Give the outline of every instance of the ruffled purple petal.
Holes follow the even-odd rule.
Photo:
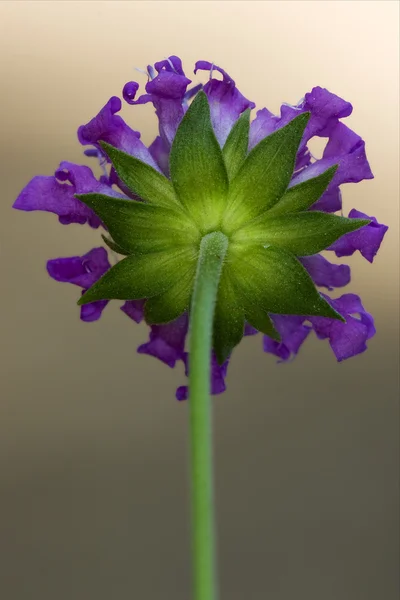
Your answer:
[[[365,311],[360,299],[356,294],[346,294],[334,300],[324,296],[337,312],[338,312],[346,319],[345,323],[332,319],[317,317],[310,317],[309,319],[319,339],[324,339],[328,338],[331,347],[338,361],[340,362],[363,352],[367,349],[366,341],[376,334],[373,317]]]
[[[329,137],[332,131],[339,119],[349,116],[352,112],[352,108],[351,104],[325,89],[320,87],[314,87],[295,107],[285,103],[281,107],[281,113],[278,117],[266,109],[258,110],[256,119],[251,123],[249,141],[249,149],[253,148],[259,141],[276,130],[286,125],[294,118],[300,114],[306,112],[311,112],[310,119],[305,130],[303,138],[300,146],[300,151],[304,148],[308,140],[315,136]]]
[[[48,260],[47,269],[50,276],[57,281],[62,282],[66,282],[74,284],[86,289],[92,286],[111,266],[108,260],[107,251],[102,247],[93,249],[83,256],[78,256]]]
[[[124,303],[124,305],[120,307],[123,312],[133,320],[137,323],[139,323],[143,320],[144,316],[144,308],[145,300],[129,300]]]
[[[140,140],[140,133],[131,129],[120,116],[115,114],[121,110],[122,104],[120,99],[114,95],[93,119],[86,124],[79,127],[77,132],[79,141],[83,145],[93,145],[101,150],[99,142],[104,141],[137,158],[149,164],[154,168],[159,170],[147,147]]]
[[[349,218],[357,218],[368,219],[372,220],[369,224],[353,232],[346,234],[333,243],[329,248],[339,257],[352,255],[357,249],[362,255],[362,256],[372,263],[374,258],[378,251],[388,228],[388,226],[379,223],[375,217],[371,217],[353,208],[349,214]]]
[[[210,79],[203,88],[209,100],[212,122],[216,136],[221,146],[224,144],[232,127],[242,112],[248,108],[254,109],[255,103],[247,99],[238,90],[234,81],[223,69],[207,61],[200,60],[196,62],[194,73],[200,70],[210,71]],[[213,71],[217,71],[223,75],[223,81],[212,78]]]
[[[77,223],[82,224],[87,223],[94,228],[98,228],[102,223],[94,212],[76,198],[74,194],[96,192],[118,197],[125,197],[115,191],[102,180],[97,180],[89,167],[63,161],[55,172],[55,176],[35,176],[21,192],[12,206],[17,209],[27,211],[40,210],[50,212],[58,215],[60,223],[64,224]]]
[[[71,283],[83,288],[82,294],[97,281],[111,266],[108,260],[107,251],[102,247],[93,249],[85,255],[64,258],[52,259],[47,262],[47,270],[50,276],[57,281]],[[92,322],[98,320],[108,301],[102,300],[85,305],[81,307],[81,320],[88,322]]]
[[[253,148],[262,139],[287,124],[298,115],[304,112],[310,112],[311,116],[304,133],[297,156],[295,169],[296,173],[291,182],[291,186],[318,175],[337,163],[339,167],[327,190],[321,198],[312,208],[329,212],[335,212],[341,209],[341,195],[338,186],[343,183],[356,182],[373,177],[365,152],[365,144],[361,138],[338,120],[350,115],[352,111],[351,104],[325,89],[320,87],[314,87],[297,106],[282,104],[280,116],[274,115],[266,109],[258,110],[256,118],[250,125],[249,149]],[[328,141],[324,151],[322,159],[313,161],[307,146],[308,141],[315,136],[327,137]]]
[[[219,365],[213,352],[211,360],[211,395],[217,395],[223,393],[226,389],[225,379],[229,362],[229,359],[225,361],[222,365]],[[189,390],[188,386],[181,386],[177,388],[176,395],[176,399],[180,401],[187,399],[189,395]],[[188,355],[186,352],[183,360],[185,364],[185,373],[188,377]]]
[[[138,353],[151,355],[160,360],[172,368],[175,366],[177,360],[184,360],[184,351],[185,341],[188,329],[188,317],[186,313],[171,323],[163,325],[151,325],[150,340],[138,348]]]
[[[311,327],[303,324],[306,318],[302,316],[282,315],[270,315],[276,329],[279,333],[281,337],[281,341],[279,342],[265,335],[263,338],[263,347],[265,352],[274,354],[281,360],[278,362],[286,361],[297,354],[301,346],[311,331]]]
[[[339,209],[338,206],[340,199],[340,195],[338,198],[338,186],[344,183],[357,183],[365,179],[371,179],[373,176],[365,152],[365,142],[354,132],[342,123],[337,123],[332,129],[322,157],[303,170],[292,179],[291,185],[296,185],[312,177],[315,177],[321,174],[333,165],[338,164],[338,168],[327,190],[320,199],[312,206],[313,211],[322,209],[332,212]]]
[[[157,73],[156,75],[150,67],[148,70],[150,79],[146,85],[146,93],[135,100],[136,93],[139,85],[135,82],[128,82],[123,89],[123,96],[126,102],[130,104],[144,104],[150,102],[154,105],[159,122],[159,128],[161,137],[169,149],[171,145],[178,126],[184,114],[184,104],[187,87],[192,81],[185,76],[182,68],[182,64],[179,58],[171,55],[168,59],[155,63],[155,69]]]
[[[325,287],[329,290],[347,285],[350,281],[350,266],[343,264],[339,265],[331,263],[324,257],[320,254],[316,254],[317,255],[303,257],[299,259],[310,275],[317,286]]]

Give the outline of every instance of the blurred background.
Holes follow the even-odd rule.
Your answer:
[[[345,121],[366,140],[367,152],[376,179],[342,187],[345,212],[355,207],[391,226],[373,266],[356,254],[348,259],[354,274],[348,290],[360,294],[367,309],[375,315],[378,332],[366,353],[338,365],[328,344],[310,337],[293,364],[276,364],[274,357],[262,353],[261,336],[247,338],[234,353],[228,376],[228,391],[215,399],[215,426],[218,524],[222,600],[398,600],[398,160],[398,2],[345,2],[180,2],[2,2],[0,6],[1,156],[2,185],[1,222],[2,291],[1,300],[0,507],[0,593],[4,600],[190,599],[190,577],[187,454],[187,404],[174,401],[175,387],[185,382],[182,366],[172,370],[153,358],[135,352],[148,338],[147,326],[133,323],[119,310],[117,301],[106,309],[100,322],[86,324],[79,321],[78,288],[50,280],[44,267],[48,258],[83,254],[99,243],[99,233],[79,225],[61,226],[53,214],[16,212],[10,206],[24,185],[36,174],[52,175],[62,159],[94,166],[77,142],[76,128],[93,117],[112,95],[120,95],[124,83],[134,78],[144,86],[147,78],[135,70],[175,53],[182,58],[189,78],[196,59],[212,60],[230,73],[245,96],[277,113],[282,101],[294,104],[315,85],[324,86],[354,104],[354,114]],[[121,113],[149,144],[157,133],[152,106],[125,107]]]

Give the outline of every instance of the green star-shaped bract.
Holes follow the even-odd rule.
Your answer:
[[[319,316],[344,320],[319,293],[307,272],[296,257],[315,254],[323,250],[344,234],[366,225],[370,221],[346,218],[307,209],[317,201],[329,184],[337,167],[332,167],[319,176],[289,188],[298,148],[310,114],[300,114],[285,126],[262,140],[247,154],[250,111],[245,111],[236,122],[222,150],[214,134],[206,95],[200,91],[182,119],[173,142],[170,157],[170,180],[146,164],[106,143],[101,143],[123,183],[144,201],[116,198],[94,193],[76,196],[98,215],[107,228],[112,240],[104,238],[110,247],[127,256],[113,267],[81,297],[79,305],[105,299],[146,299],[145,318],[150,325],[170,322],[190,308],[201,241],[208,233],[219,232],[227,238],[228,246],[221,273],[215,310],[213,344],[219,363],[223,362],[242,338],[245,321],[272,338],[280,339],[267,313]]]

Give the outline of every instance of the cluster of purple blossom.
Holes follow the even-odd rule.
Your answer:
[[[98,180],[89,167],[62,161],[54,176],[35,176],[21,192],[14,204],[15,208],[26,211],[41,210],[56,213],[61,224],[80,223],[95,228],[103,227],[101,221],[88,207],[77,199],[75,195],[95,192],[126,198],[134,198],[110,164],[99,143],[104,141],[137,158],[168,176],[169,151],[178,126],[187,108],[189,100],[202,88],[206,94],[210,105],[212,124],[221,147],[243,110],[255,108],[255,104],[244,97],[224,70],[206,61],[197,61],[194,71],[209,70],[209,80],[204,86],[200,84],[188,89],[192,81],[185,76],[179,57],[172,56],[149,67],[145,94],[135,99],[139,86],[136,82],[128,82],[123,89],[123,100],[132,105],[153,102],[159,122],[159,134],[148,148],[140,140],[140,133],[130,128],[118,114],[122,104],[120,98],[113,96],[92,120],[78,128],[78,139],[82,145],[92,147],[84,151],[86,155],[97,157],[106,169]],[[359,182],[373,177],[366,157],[364,141],[340,120],[352,113],[352,105],[322,87],[314,87],[295,107],[283,103],[279,117],[265,108],[258,110],[250,126],[249,151],[262,139],[286,124],[303,111],[311,113],[299,150],[291,186],[322,173],[335,163],[339,166],[327,190],[310,209],[333,213],[342,210],[341,184]],[[350,292],[334,299],[324,296],[346,322],[326,318],[284,315],[270,315],[281,338],[279,342],[263,336],[264,351],[275,355],[284,362],[296,354],[312,330],[321,339],[328,339],[337,360],[341,361],[364,351],[368,340],[375,334],[374,321],[364,308],[359,297]],[[85,255],[49,260],[47,266],[48,274],[57,281],[73,283],[86,291],[111,267],[105,247],[96,247]],[[187,367],[185,344],[188,328],[188,316],[184,314],[172,323],[151,326],[149,341],[139,347],[138,352],[155,356],[172,368],[180,360]],[[366,218],[371,220],[370,224],[344,236],[329,248],[337,257],[348,256],[358,251],[371,263],[388,228],[374,218],[354,209],[347,214],[351,218]],[[317,286],[330,290],[343,287],[350,282],[350,267],[331,263],[320,254],[300,259]],[[212,393],[224,392],[228,360],[221,367],[212,357]],[[109,301],[104,300],[81,306],[81,320],[88,322],[98,320]],[[138,323],[143,319],[144,300],[128,300],[120,308],[127,316]],[[327,139],[322,158],[315,160],[306,144],[315,136]],[[187,398],[187,386],[177,389],[177,399]],[[259,332],[247,325],[244,333],[250,336]]]

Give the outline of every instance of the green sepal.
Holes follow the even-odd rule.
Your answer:
[[[177,199],[171,181],[162,174],[149,165],[101,140],[100,145],[110,159],[118,175],[125,184],[132,192],[151,204],[155,204],[159,206],[173,206],[177,204]]]
[[[230,185],[227,208],[224,215],[223,224],[224,230],[228,235],[248,221],[256,217],[276,204],[285,192],[292,176],[297,152],[305,128],[310,117],[310,113],[306,112],[299,115],[283,127],[260,141],[250,152]]]
[[[232,128],[225,143],[222,151],[228,175],[229,180],[232,180],[236,175],[246,156],[248,148],[250,123],[250,114],[251,110],[247,108],[240,116]]]
[[[247,291],[240,284],[237,280],[237,269],[236,274],[232,264],[230,271],[231,278],[235,286],[235,291],[237,300],[243,308],[245,319],[248,323],[260,332],[265,334],[277,341],[281,341],[281,336],[275,328],[271,319],[267,313]]]
[[[272,321],[268,314],[260,308],[249,304],[245,311],[245,317],[248,323],[260,332],[266,335],[279,342],[281,341],[281,337],[277,330],[276,330]]]
[[[99,300],[112,299],[133,300],[153,297],[163,292],[176,283],[178,279],[192,267],[195,268],[197,253],[192,247],[175,249],[171,251],[156,252],[145,255],[130,255],[116,264],[79,299],[78,304],[82,305]]]
[[[234,284],[230,276],[228,263],[224,263],[218,288],[217,298],[214,316],[213,335],[213,346],[218,363],[222,365],[230,355],[233,349],[242,339],[244,332],[244,313],[243,308],[238,300]]]
[[[288,188],[278,203],[273,206],[269,212],[275,216],[282,214],[292,213],[307,210],[320,198],[327,188],[338,168],[338,165],[334,165],[318,176],[305,181],[292,187]]]
[[[96,213],[106,226],[116,244],[130,253],[135,252],[154,252],[191,244],[199,244],[199,232],[192,220],[187,216],[179,206],[172,207],[156,206],[133,200],[126,200],[94,193],[75,196]]]
[[[176,319],[184,312],[189,309],[193,288],[196,269],[196,265],[194,262],[185,274],[180,276],[178,280],[169,288],[162,293],[147,300],[144,311],[144,315],[145,319],[148,324],[161,324],[168,323]]]
[[[172,144],[170,156],[170,174],[178,198],[195,220],[203,234],[218,229],[223,211],[225,207],[228,188],[228,178],[222,152],[215,136],[211,122],[209,104],[205,94],[202,90],[196,96],[183,118],[178,128]]]
[[[124,255],[126,256],[130,254],[126,249],[124,249],[114,241],[103,234],[101,236],[106,245],[113,251],[119,254]]]
[[[368,224],[370,220],[360,219],[351,219],[316,211],[305,212],[283,215],[276,217],[268,211],[236,232],[233,237],[233,243],[272,245],[276,247],[283,248],[298,256],[313,255],[325,249],[342,236]]]
[[[268,313],[313,316],[320,316],[344,320],[318,292],[309,274],[293,254],[285,250],[271,246],[265,248],[261,246],[246,247],[235,245],[230,248],[231,267],[235,277],[235,283],[240,291],[241,295],[251,299],[252,303],[262,308]]]

